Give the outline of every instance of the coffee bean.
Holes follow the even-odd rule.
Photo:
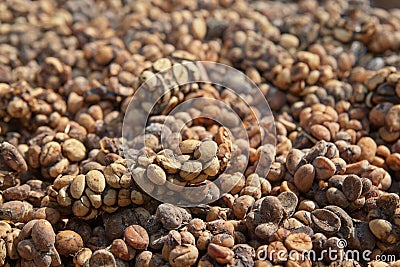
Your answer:
[[[275,223],[269,222],[268,223],[264,223],[259,225],[255,228],[255,235],[260,238],[263,239],[268,239],[277,231],[278,227],[279,226]]]
[[[192,28],[193,34],[196,38],[201,40],[206,36],[207,30],[207,26],[205,20],[202,18],[197,18],[193,20],[192,24]]]
[[[279,264],[287,260],[288,256],[288,251],[284,244],[280,241],[274,241],[269,244],[267,250],[268,259],[271,261],[275,264]]]
[[[0,145],[0,153],[7,165],[10,167],[14,170],[20,173],[26,172],[28,169],[27,165],[25,160],[16,147],[11,144],[7,142],[2,142]]]
[[[179,145],[179,148],[182,154],[192,154],[195,150],[201,143],[201,141],[195,140],[194,140],[188,139],[190,140],[186,140],[182,141]]]
[[[108,251],[104,249],[101,249],[94,252],[93,253],[89,260],[89,261],[90,266],[103,266],[107,267],[116,266],[116,262],[114,257],[113,254]]]
[[[347,208],[349,204],[349,203],[346,197],[343,192],[338,189],[334,187],[330,187],[326,192],[326,196],[329,203],[336,205],[342,208]]]
[[[357,144],[361,149],[361,155],[360,159],[367,159],[371,164],[375,156],[377,148],[377,145],[373,139],[369,137],[362,137],[357,143]]]
[[[385,117],[385,124],[389,131],[394,132],[400,131],[400,122],[399,124],[400,118],[400,105],[395,105],[390,108]]]
[[[146,230],[142,227],[138,225],[131,225],[125,229],[124,234],[125,241],[132,247],[135,249],[146,249],[149,243],[149,237]]]
[[[55,142],[52,141],[44,145],[44,146],[40,155],[40,164],[43,166],[50,166],[57,162],[60,159],[61,155],[61,147],[59,143]]]
[[[300,232],[301,233],[293,233],[287,236],[284,243],[286,247],[290,250],[295,250],[299,252],[302,252],[309,251],[313,248],[312,241],[310,236],[304,233]]]
[[[369,227],[371,231],[374,235],[376,237],[380,240],[385,241],[389,241],[389,238],[392,231],[393,227],[391,223],[385,220],[381,219],[376,219],[369,222]]]
[[[166,175],[163,169],[157,165],[155,164],[150,164],[147,168],[146,174],[148,179],[152,182],[157,185],[163,185],[166,181]]]
[[[194,152],[194,156],[201,162],[207,162],[211,160],[216,156],[218,149],[218,144],[213,141],[203,141]]]
[[[361,180],[358,176],[354,175],[349,175],[344,179],[342,187],[343,191],[343,192],[349,201],[354,201],[360,197],[362,192],[363,186]]]
[[[221,264],[225,264],[230,263],[233,259],[234,254],[232,250],[228,248],[214,244],[210,243],[207,249],[207,253],[216,261]]]
[[[311,218],[317,229],[324,233],[329,234],[333,234],[338,232],[341,226],[341,222],[339,218],[336,214],[331,211],[323,209],[317,209],[311,212]]]
[[[260,213],[265,220],[265,222],[271,222],[278,223],[282,220],[284,211],[284,208],[278,198],[273,196],[266,196],[261,203],[260,209]]]
[[[297,189],[298,189],[302,192],[306,192],[310,190],[312,186],[315,176],[315,170],[312,164],[306,164],[297,169],[295,173],[294,178],[294,183]]]
[[[69,230],[59,232],[56,236],[55,245],[57,252],[64,256],[68,256],[69,255],[74,254],[80,250],[83,246],[83,241],[80,235],[73,231]]]
[[[86,184],[86,180],[85,175],[77,175],[72,181],[70,188],[70,192],[72,197],[76,199],[79,199],[82,195],[85,189]]]
[[[102,193],[104,190],[106,185],[106,181],[104,176],[101,172],[96,170],[91,170],[93,171],[89,171],[86,175],[86,182],[88,187],[92,190],[97,193]]]
[[[63,152],[69,160],[74,161],[82,161],[86,156],[86,147],[78,140],[72,138],[67,140],[62,144],[62,148]]]
[[[186,161],[188,162],[184,162],[179,173],[180,177],[185,180],[188,181],[190,181],[194,179],[199,175],[202,170],[202,165],[200,162],[196,161]]]
[[[315,177],[320,180],[326,180],[333,176],[334,175],[336,171],[336,167],[334,163],[329,159],[325,157],[317,157],[313,160],[312,165],[314,166],[315,170]]]
[[[341,224],[340,228],[339,233],[341,233],[343,237],[347,239],[351,239],[354,238],[354,228],[352,218],[341,208],[337,206],[326,206],[323,208],[332,212],[338,216],[340,218]]]
[[[304,153],[297,149],[292,149],[287,156],[286,163],[286,167],[288,171],[292,174],[296,173],[295,172],[298,168],[301,163],[302,159],[302,158],[304,155]]]
[[[288,191],[287,192],[283,192],[277,196],[282,205],[287,217],[289,217],[293,215],[296,209],[298,203],[298,199],[295,193]]]

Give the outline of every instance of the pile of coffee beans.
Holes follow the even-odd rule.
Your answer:
[[[295,3],[290,1],[176,0],[101,1],[87,0],[51,1],[8,0],[0,2],[0,266],[135,266],[139,267],[280,266],[347,266],[400,267],[400,9],[387,10],[371,7],[368,0],[300,0]],[[229,66],[247,75],[254,85],[246,88],[240,77],[225,69]],[[211,72],[203,61],[221,63]],[[264,99],[269,103],[268,114],[263,113]],[[207,78],[226,82],[222,84],[208,82]],[[244,87],[243,91],[229,90],[235,86]]]

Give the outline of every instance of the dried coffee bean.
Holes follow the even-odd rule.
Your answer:
[[[220,169],[220,163],[218,158],[216,157],[215,157],[210,161],[211,162],[206,164],[207,167],[204,169],[204,173],[207,175],[212,176],[216,176],[218,173]]]
[[[233,247],[235,242],[234,237],[228,234],[222,233],[224,234],[218,234],[214,236],[213,237],[210,242],[214,244],[216,244],[222,246],[231,248]]]
[[[75,216],[79,217],[83,217],[89,213],[91,205],[90,202],[89,198],[86,196],[82,196],[80,199],[75,201],[72,205],[72,210]]]
[[[88,262],[92,255],[92,251],[88,248],[84,248],[82,249],[76,253],[73,260],[75,264],[82,266],[86,263]]]
[[[213,159],[216,155],[218,150],[218,146],[216,142],[212,141],[205,141],[201,143],[194,152],[194,154],[195,158],[199,160],[201,162],[207,162]]]
[[[280,201],[277,197],[271,196],[266,196],[261,203],[260,209],[260,213],[263,218],[264,218],[265,222],[273,222],[278,224],[283,219],[284,209]]]
[[[326,192],[326,196],[329,203],[332,204],[336,205],[342,208],[347,208],[349,205],[349,203],[346,197],[343,192],[338,189],[334,187],[330,187]]]
[[[199,175],[202,170],[202,165],[200,162],[196,161],[186,161],[188,162],[184,162],[179,173],[180,177],[185,180],[188,181],[190,181],[194,179]]]
[[[128,261],[133,260],[136,254],[136,252],[132,247],[127,245],[124,240],[120,239],[114,239],[111,245],[110,252],[116,257],[120,258],[121,260]]]
[[[234,256],[234,260],[233,265],[239,266],[241,265],[245,267],[250,266],[254,266],[254,260],[253,260],[256,256],[254,248],[249,245],[245,244],[238,244],[233,247]]]
[[[360,197],[362,192],[363,186],[361,180],[358,176],[354,175],[349,175],[344,179],[343,183],[342,188],[344,194],[347,198],[350,201],[354,201]]]
[[[205,230],[206,230],[206,223],[202,220],[198,218],[193,218],[189,223],[187,227],[188,227],[188,231],[193,234],[196,238]]]
[[[3,159],[7,165],[15,171],[22,173],[26,172],[28,169],[26,162],[24,158],[20,153],[16,147],[11,144],[7,142],[2,142],[0,145],[0,155]]]
[[[322,209],[317,209],[311,212],[311,218],[317,229],[324,233],[329,234],[333,234],[338,232],[341,226],[341,222],[338,216],[334,213],[328,210]]]
[[[129,245],[135,249],[140,249],[138,250],[146,249],[149,243],[149,237],[146,230],[142,227],[138,225],[131,225],[125,229],[124,236],[125,240]]]
[[[86,178],[85,175],[79,175],[75,177],[71,183],[70,188],[70,192],[72,197],[76,199],[79,199],[82,195],[85,189],[86,182]]]
[[[147,168],[146,174],[148,179],[152,182],[157,185],[163,185],[166,181],[166,175],[163,169],[157,165],[155,164],[150,164]]]
[[[117,266],[116,263],[115,259],[112,253],[104,249],[100,249],[100,250],[95,251],[91,256],[89,260],[89,266],[96,266],[113,267]]]
[[[55,239],[56,235],[55,234],[52,225],[47,221],[42,219],[36,221],[32,228],[32,239],[35,245],[35,248],[40,251],[48,251],[55,243]]]
[[[278,226],[277,224],[272,222],[267,222],[269,223],[263,223],[258,225],[255,229],[255,235],[260,238],[263,239],[268,239],[278,230]]]
[[[96,170],[90,170],[86,175],[86,181],[87,185],[93,192],[98,193],[102,193],[104,190],[106,185],[106,181],[104,175],[100,171]]]
[[[316,157],[313,161],[312,163],[315,169],[315,177],[320,180],[326,180],[333,176],[337,170],[335,164],[331,160],[326,157]]]
[[[45,144],[42,149],[40,156],[40,164],[45,167],[50,166],[57,162],[60,159],[61,155],[61,150],[62,152],[61,146],[59,143],[52,141],[50,142]]]
[[[78,140],[72,138],[67,140],[62,144],[62,148],[63,152],[68,159],[72,161],[82,161],[86,156],[86,147]]]
[[[179,146],[180,152],[183,154],[192,154],[195,150],[201,143],[201,141],[189,139],[190,140],[185,140],[180,143]]]
[[[332,206],[326,206],[323,208],[332,212],[338,216],[340,218],[341,224],[339,232],[343,237],[343,238],[350,239],[354,238],[354,227],[352,219],[344,210],[337,206],[334,206],[330,205]]]
[[[298,210],[293,216],[293,217],[302,223],[307,226],[310,226],[312,223],[311,217],[311,213],[308,211],[302,210]]]
[[[221,219],[217,220],[215,220],[207,223],[207,228],[213,235],[224,233],[231,235],[233,235],[234,231],[234,227],[232,223],[230,221],[226,221]]]
[[[83,246],[83,241],[80,235],[77,233],[73,231],[69,230],[63,230],[65,231],[61,231],[56,235],[55,242],[55,246],[58,252],[59,253],[64,256],[73,255],[79,251]]]
[[[170,265],[174,267],[183,266],[190,266],[194,264],[196,262],[199,255],[197,248],[193,245],[183,244],[184,245],[179,245],[172,249],[170,254],[169,257],[169,261]]]
[[[346,177],[345,175],[333,175],[328,181],[328,186],[330,187],[334,187],[340,190],[342,190],[343,186],[343,183]]]
[[[298,233],[293,233],[287,236],[284,243],[286,247],[290,250],[295,250],[299,252],[311,251],[312,247],[313,247],[311,237],[304,233],[300,232]]]
[[[306,164],[298,168],[294,175],[294,183],[297,189],[302,192],[306,192],[310,190],[312,186],[315,176],[315,170],[313,165],[309,164]]]
[[[253,197],[246,195],[236,198],[233,204],[233,212],[238,219],[243,219],[251,209],[254,204],[255,201]]]
[[[191,27],[193,32],[194,37],[201,40],[206,36],[207,32],[207,26],[206,21],[202,18],[196,18],[194,19],[193,19]]]
[[[3,197],[7,200],[18,200],[22,201],[27,199],[29,196],[31,189],[31,188],[29,185],[25,184],[23,185],[12,187],[10,187],[3,191]]]
[[[207,231],[203,231],[199,236],[197,240],[196,245],[199,250],[206,250],[211,241],[213,235],[212,235],[210,231],[206,230]]]
[[[286,163],[286,167],[289,172],[293,175],[294,175],[295,171],[298,169],[300,164],[301,164],[304,153],[300,150],[296,149],[292,149],[287,156]]]
[[[228,264],[232,262],[234,254],[232,250],[226,247],[225,247],[210,243],[207,250],[209,256],[219,263],[222,264]]]
[[[320,207],[318,205],[315,201],[304,199],[306,200],[303,200],[299,203],[298,210],[312,211]]]
[[[274,263],[275,264],[279,264],[285,261],[287,261],[288,255],[288,251],[284,244],[280,241],[274,241],[269,244],[267,250],[268,259]]]
[[[361,155],[359,159],[362,160],[364,159],[369,161],[371,164],[375,156],[377,148],[377,145],[373,139],[369,137],[362,137],[357,143],[357,144],[361,149]]]
[[[17,249],[20,256],[24,259],[29,260],[33,260],[34,255],[38,253],[35,248],[35,246],[32,240],[30,239],[26,239],[28,240],[23,240],[18,243],[18,245]]]
[[[164,228],[169,229],[176,229],[180,227],[183,222],[187,221],[187,222],[191,219],[190,216],[187,211],[181,208],[174,206],[170,204],[162,204],[157,207],[156,215],[163,225]]]
[[[393,227],[391,223],[385,220],[381,219],[376,219],[369,222],[369,227],[371,231],[374,235],[376,237],[380,240],[389,242],[390,240],[389,238],[391,234]]]
[[[400,131],[400,122],[399,124],[400,118],[400,105],[395,105],[390,108],[385,117],[385,124],[389,131],[393,132]]]
[[[142,252],[136,256],[135,262],[135,266],[137,267],[141,266],[145,267],[149,267],[152,257],[152,252],[148,251],[144,251]]]
[[[285,217],[291,217],[294,213],[296,209],[298,203],[298,199],[295,193],[288,191],[287,192],[283,192],[280,194],[279,194],[277,198],[279,199],[282,204],[284,211],[286,215]]]

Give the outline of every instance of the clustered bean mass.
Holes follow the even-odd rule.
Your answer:
[[[249,266],[400,266],[400,70],[400,11],[371,8],[367,1],[301,0],[296,3],[232,0],[165,1],[83,0],[60,1],[42,0],[36,1],[10,0],[0,4],[0,266],[135,266],[140,267]],[[131,151],[130,163],[120,150],[123,118],[135,91],[155,73],[182,63],[179,72],[168,78],[170,82],[185,77],[195,78],[200,76],[195,64],[185,64],[196,60],[220,62],[242,71],[255,82],[269,103],[276,122],[275,147],[262,146],[252,111],[235,94],[216,85],[199,83],[176,87],[165,95],[153,110],[144,137],[147,152]],[[370,260],[320,258],[316,260],[299,256],[305,251],[320,252],[334,248],[340,256],[348,250],[370,251]],[[184,100],[205,97],[222,100],[240,116],[235,117],[221,106],[201,104],[167,118],[167,113]],[[222,198],[207,205],[184,208],[158,201],[145,192],[157,195],[177,196],[205,203],[216,195]],[[246,147],[243,135],[236,139],[229,135],[229,125],[245,124],[250,147]],[[199,195],[179,195],[181,188],[208,185]],[[225,127],[197,115],[205,113],[225,119]],[[230,192],[219,196],[218,188],[211,186],[218,176],[220,180],[219,188]],[[243,99],[252,107],[259,101],[250,94]],[[162,149],[160,136],[165,135],[171,149]],[[387,255],[395,255],[391,262],[373,259]],[[254,172],[257,165],[270,166],[261,173]],[[139,187],[135,181],[144,181],[145,188]],[[223,173],[230,166],[234,166],[232,173]],[[184,153],[174,158],[176,148]],[[145,100],[141,108],[150,109]]]

